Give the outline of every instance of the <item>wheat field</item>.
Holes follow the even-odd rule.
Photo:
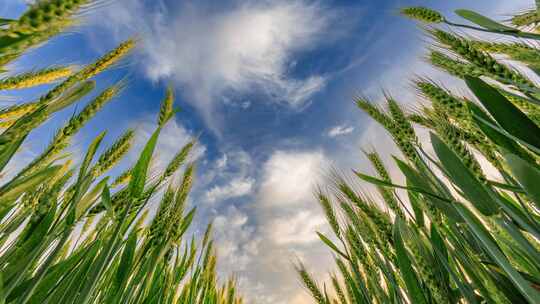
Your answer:
[[[380,200],[358,190],[343,177],[335,176],[331,183],[314,192],[334,235],[316,234],[336,260],[329,284],[320,284],[309,274],[314,265],[295,264],[297,273],[315,303],[540,303],[540,154],[540,88],[530,76],[539,72],[540,8],[519,13],[503,24],[469,10],[455,11],[465,22],[456,24],[438,12],[424,7],[403,7],[401,14],[419,23],[433,44],[425,58],[435,67],[464,81],[475,99],[456,95],[441,84],[422,77],[410,78],[418,93],[418,106],[406,107],[387,94],[384,108],[361,96],[354,103],[388,132],[401,153],[392,164],[406,179],[402,185],[392,180],[381,155],[386,151],[365,150],[364,155],[374,167],[376,177],[353,170],[356,179],[375,186]],[[75,137],[96,114],[130,87],[124,79],[97,92],[96,77],[126,61],[139,42],[137,38],[129,39],[87,65],[50,66],[40,70],[12,73],[10,64],[78,24],[81,11],[91,11],[97,0],[41,0],[30,6],[18,19],[0,19],[0,92],[49,86],[34,100],[22,100],[0,109],[0,303],[198,303],[235,304],[244,302],[234,277],[221,278],[216,270],[218,259],[210,224],[200,240],[188,234],[197,209],[187,204],[197,165],[189,160],[197,139],[177,148],[177,153],[160,173],[150,170],[160,132],[178,112],[172,87],[165,91],[151,137],[129,169],[114,178],[108,175],[133,147],[135,131],[127,128],[110,146],[102,148],[106,129],[87,146],[77,165],[68,152]],[[20,151],[30,133],[54,117],[56,113],[86,98],[91,99],[54,133],[50,142],[33,160],[13,174],[6,174],[6,169]],[[455,33],[459,29],[482,32],[503,39],[481,40]],[[430,142],[421,141],[417,135],[419,128],[430,132]],[[149,217],[150,202],[159,202],[156,214]],[[494,180],[486,171],[486,165],[495,170],[500,178]],[[528,72],[518,70],[507,61],[519,62]],[[428,144],[434,155],[425,151]]]

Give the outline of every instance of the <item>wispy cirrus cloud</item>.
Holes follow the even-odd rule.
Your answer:
[[[326,134],[328,137],[332,137],[333,138],[349,134],[353,132],[355,128],[353,126],[341,125],[337,125],[328,130]]]
[[[268,100],[296,108],[302,107],[313,95],[324,87],[326,82],[325,76],[317,74],[293,77],[290,70],[295,66],[294,54],[307,50],[321,42],[333,17],[333,11],[317,2],[304,0],[284,1],[227,1],[215,6],[206,1],[178,3],[173,11],[163,2],[156,2],[150,14],[142,0],[122,0],[109,5],[110,21],[107,25],[119,31],[136,29],[142,36],[143,67],[148,77],[154,80],[171,79],[181,86],[186,97],[202,114],[209,127],[219,134],[219,117],[216,113],[219,101],[228,96],[257,92],[265,94]],[[219,9],[222,5],[227,9]]]

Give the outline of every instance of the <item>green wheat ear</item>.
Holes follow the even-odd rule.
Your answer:
[[[130,129],[123,134],[113,145],[100,156],[97,163],[91,171],[91,176],[97,177],[101,175],[116,165],[128,152],[131,147],[132,141],[134,137],[134,131]]]
[[[414,130],[411,124],[407,119],[405,114],[400,106],[393,98],[387,97],[387,102],[389,111],[394,121],[393,129],[395,130],[396,135],[400,137],[413,142],[417,142],[417,138]]]
[[[511,18],[511,23],[516,26],[521,27],[525,27],[530,25],[534,25],[540,23],[540,16],[537,11],[538,10],[531,10],[515,16]]]
[[[442,286],[440,279],[437,276],[434,271],[433,262],[433,258],[417,235],[413,237],[407,237],[405,241],[411,253],[418,271],[428,288],[436,303],[450,303],[448,295],[447,287]]]
[[[160,126],[164,126],[171,117],[173,116],[174,112],[173,106],[174,102],[174,93],[172,87],[168,87],[166,93],[166,95],[164,99],[161,104],[160,110],[158,118],[158,125]]]
[[[167,189],[160,203],[158,211],[149,229],[149,238],[152,243],[159,243],[163,241],[167,236],[167,228],[168,220],[171,214],[173,208],[174,202],[175,191],[171,183]]]
[[[19,175],[27,174],[39,169],[50,161],[69,146],[72,137],[98,112],[103,108],[103,106],[119,94],[123,87],[123,82],[112,86],[104,90],[77,115],[73,116],[64,127],[60,129],[44,152],[35,159],[20,172]]]
[[[160,178],[162,181],[170,177],[184,164],[188,157],[192,149],[195,145],[196,141],[192,141],[183,146],[182,148],[173,158],[168,164],[161,177]]]
[[[355,101],[357,106],[365,112],[373,119],[387,129],[392,127],[393,125],[392,119],[379,108],[366,98],[357,97]]]
[[[317,285],[314,280],[308,272],[303,264],[299,262],[295,265],[296,270],[300,277],[304,285],[309,291],[313,297],[317,304],[326,304],[325,298],[319,287]]]
[[[454,118],[461,119],[467,119],[469,115],[466,105],[458,98],[450,94],[450,92],[443,88],[429,81],[417,81],[416,86],[421,94],[426,98],[430,100],[435,108],[440,107],[443,112]]]
[[[470,76],[479,77],[484,75],[484,73],[473,65],[459,60],[456,60],[445,54],[441,52],[432,50],[428,56],[427,61],[436,67],[450,74],[459,78],[465,78],[465,76]]]
[[[439,119],[436,120],[436,128],[437,132],[442,138],[445,143],[459,156],[461,160],[464,164],[476,177],[480,181],[485,183],[487,180],[484,174],[480,165],[473,155],[469,150],[462,142],[463,138],[461,138],[461,130],[452,125],[440,114],[438,115]]]
[[[390,176],[379,155],[376,151],[371,152],[365,152],[366,155],[378,174],[383,180],[387,182],[391,182]],[[385,202],[392,211],[398,216],[402,218],[405,218],[403,211],[396,200],[392,191],[384,187],[377,187],[382,196]]]
[[[441,23],[445,21],[444,16],[440,13],[434,10],[424,7],[408,7],[401,10],[401,14],[409,18],[426,23]]]
[[[483,74],[491,77],[504,84],[511,85],[523,89],[530,90],[530,88],[535,88],[535,84],[530,79],[507,66],[498,62],[489,54],[475,47],[473,43],[466,39],[438,29],[427,30],[433,38],[451,51],[460,56],[478,68]]]
[[[93,63],[86,66],[80,71],[70,76],[40,98],[38,102],[41,104],[47,104],[54,100],[78,83],[89,79],[109,68],[123,58],[135,47],[136,43],[135,39],[129,39],[101,57]]]
[[[387,97],[388,104],[391,117],[378,107],[374,105],[366,99],[362,98],[357,98],[356,101],[357,106],[369,115],[373,119],[381,125],[388,131],[399,148],[408,159],[416,163],[420,161],[418,154],[414,146],[417,140],[414,130],[399,105],[393,100]]]
[[[79,74],[79,80],[85,80],[90,78],[100,73],[110,67],[116,63],[125,56],[135,47],[136,43],[136,39],[128,39],[120,44],[114,49],[100,58],[94,63],[85,67]]]
[[[335,234],[338,238],[341,238],[341,233],[339,223],[334,209],[331,204],[330,199],[323,193],[321,189],[318,189],[316,195],[321,206],[331,227]]]
[[[94,1],[91,0],[40,0],[28,9],[16,22],[11,22],[7,30],[4,31],[4,34],[10,36],[29,35],[51,28],[63,28],[73,23],[74,22],[73,17],[82,7]]]

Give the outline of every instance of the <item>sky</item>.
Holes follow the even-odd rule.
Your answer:
[[[248,303],[311,303],[294,272],[293,263],[300,259],[318,280],[325,280],[334,267],[332,255],[317,238],[315,231],[327,232],[328,228],[313,195],[315,186],[324,185],[331,171],[348,173],[353,168],[369,172],[361,148],[376,148],[388,161],[392,153],[397,153],[388,136],[354,105],[353,98],[359,95],[370,97],[380,103],[383,88],[406,107],[413,105],[417,98],[410,82],[412,76],[425,76],[452,85],[451,89],[463,94],[462,84],[430,68],[422,59],[430,43],[416,23],[398,16],[400,6],[425,5],[439,10],[451,19],[458,20],[452,11],[459,8],[473,9],[502,21],[511,13],[532,7],[534,3],[528,0],[427,1],[413,0],[175,0],[114,0],[82,12],[80,25],[23,58],[12,66],[14,72],[53,64],[85,64],[129,37],[136,36],[140,43],[134,53],[111,71],[97,77],[99,88],[125,78],[128,86],[117,100],[108,105],[78,134],[71,152],[83,151],[91,139],[104,129],[108,130],[107,141],[111,141],[129,127],[137,129],[135,152],[142,147],[155,126],[155,119],[166,85],[172,85],[177,96],[176,105],[182,109],[162,133],[153,167],[157,171],[191,138],[198,137],[199,142],[192,157],[197,160],[197,175],[190,203],[198,207],[193,233],[200,234],[210,219],[214,221],[220,274],[236,276]],[[24,149],[12,165],[12,172],[39,153],[55,131],[82,105],[77,105],[63,111],[30,136]],[[0,16],[15,18],[24,11],[25,3],[21,0],[3,0],[0,4]],[[42,89],[17,92],[13,97],[20,100],[36,97]],[[124,168],[138,156],[133,153],[119,166]]]

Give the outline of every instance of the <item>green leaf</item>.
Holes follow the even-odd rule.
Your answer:
[[[492,215],[496,213],[497,209],[494,205],[493,200],[488,191],[476,178],[463,163],[460,159],[438,136],[431,132],[431,141],[434,149],[441,163],[446,171],[447,176],[451,179],[454,184],[459,187],[468,201],[472,204],[481,212],[486,215]]]
[[[13,140],[27,135],[32,129],[36,127],[44,121],[48,114],[48,110],[47,106],[41,106],[33,111],[26,114],[19,118],[7,129],[3,131],[0,135],[0,149],[4,149],[4,145],[8,144],[12,144]]]
[[[407,180],[407,185],[411,184],[413,187],[413,189],[419,188],[425,191],[421,194],[426,194],[430,193],[432,195],[425,195],[425,199],[443,213],[447,216],[454,221],[459,222],[463,221],[453,207],[453,201],[443,197],[442,195],[435,195],[436,190],[431,187],[426,177],[423,176],[418,172],[407,164],[397,158],[393,158],[401,171],[405,176]]]
[[[379,186],[403,189],[407,190],[433,197],[435,197],[441,200],[446,200],[445,198],[441,197],[436,194],[429,192],[424,189],[417,187],[411,186],[413,187],[399,185],[383,180],[374,177],[355,171],[353,172],[361,179],[365,181]]]
[[[78,219],[85,214],[85,213],[91,206],[99,196],[102,192],[107,184],[108,180],[108,177],[103,179],[90,191],[83,197],[82,197],[80,201],[76,206],[76,218]]]
[[[540,292],[531,287],[529,284],[510,263],[503,253],[499,249],[495,241],[476,216],[472,213],[463,205],[460,204],[455,207],[465,220],[470,229],[483,246],[486,251],[493,259],[504,271],[522,294],[525,297],[532,303],[538,303],[538,299],[540,299]]]
[[[181,236],[185,233],[191,224],[197,209],[196,207],[193,207],[186,215],[182,220],[182,223],[180,227],[179,234],[177,235]]]
[[[55,240],[55,236],[48,233],[53,222],[56,212],[55,208],[51,208],[46,215],[41,221],[30,237],[17,251],[11,259],[11,263],[7,267],[3,269],[3,275],[10,281],[5,289],[8,296],[18,284],[19,285],[26,276],[27,272],[33,264],[33,261],[39,257],[50,243]],[[36,285],[32,285],[27,291],[29,292],[34,289]]]
[[[506,217],[500,221],[502,226],[506,229],[511,236],[514,242],[520,245],[521,248],[528,254],[532,261],[540,261],[540,253],[523,235],[522,231],[517,228],[515,224],[509,219]]]
[[[510,185],[502,183],[496,182],[497,181],[488,180],[488,183],[494,187],[509,191],[517,193],[526,193],[521,187],[517,186]]]
[[[2,171],[12,158],[14,154],[18,151],[21,145],[24,141],[26,139],[27,135],[21,137],[14,142],[8,145],[6,145],[1,149],[0,156],[0,172]]]
[[[465,79],[468,86],[482,104],[495,119],[500,126],[510,134],[523,141],[535,147],[540,149],[540,129],[534,122],[529,119],[527,115],[522,112],[509,101],[498,91],[480,79],[467,76]]]
[[[52,166],[41,170],[29,176],[19,178],[0,188],[0,205],[4,203],[17,198],[24,193],[33,191],[34,188],[40,185],[46,181],[51,179],[61,168],[61,166]]]
[[[498,292],[504,294],[509,301],[509,303],[528,303],[527,299],[523,297],[523,296],[520,292],[509,279],[507,275],[496,265],[492,263],[483,262],[483,264],[487,265],[486,270],[487,274],[491,277],[491,279],[498,288]]]
[[[7,25],[10,23],[15,22],[16,20],[4,18],[0,18],[0,26]]]
[[[436,226],[434,223],[431,223],[431,242],[433,246],[437,250],[441,253],[442,257],[446,260],[448,259],[448,254],[445,243]]]
[[[32,303],[43,303],[48,293],[53,292],[55,288],[51,288],[51,286],[55,286],[64,277],[69,276],[86,255],[94,255],[98,248],[97,243],[94,241],[87,246],[82,248],[63,261],[51,267],[41,282],[39,283],[29,302]],[[9,301],[13,301],[17,298],[22,295],[26,288],[36,284],[35,278],[31,278],[15,288],[8,299]]]
[[[412,267],[412,263],[408,256],[405,248],[403,243],[401,230],[407,225],[398,216],[394,225],[394,242],[396,253],[396,259],[399,270],[403,277],[403,279],[407,288],[408,294],[412,303],[427,304],[427,302],[423,294],[422,289],[419,282],[415,272]]]
[[[540,148],[538,148],[529,144],[529,143],[525,142],[511,134],[510,134],[505,130],[496,124],[493,124],[479,117],[475,117],[475,120],[489,128],[503,135],[519,144],[520,144],[537,154],[540,154]],[[525,154],[520,154],[520,156],[525,157],[530,158]]]
[[[530,216],[524,212],[522,207],[509,196],[503,193],[499,195],[495,201],[506,214],[514,221],[520,226],[520,228],[530,233],[536,237],[536,238],[540,238],[540,234],[539,223],[538,217],[534,218],[534,214],[529,214]]]
[[[446,280],[444,284],[450,285],[449,280],[450,276],[458,288],[457,294],[453,297],[460,298],[459,294],[467,299],[468,303],[478,303],[475,295],[473,289],[470,284],[463,282],[460,277],[456,272],[453,267],[450,266],[449,261],[454,259],[454,256],[448,254],[448,250],[442,237],[438,231],[437,227],[432,222],[431,231],[431,238],[433,247],[434,257],[442,267],[439,267]]]
[[[131,195],[135,199],[140,197],[143,192],[146,181],[148,168],[160,133],[161,129],[162,128],[158,128],[153,134],[150,139],[147,143],[138,160],[132,172],[132,176],[129,183],[128,188]]]
[[[121,259],[115,279],[116,279],[116,286],[120,287],[127,278],[131,270],[135,253],[137,242],[137,231],[132,231],[127,241],[124,249],[122,255]]]
[[[99,134],[93,141],[88,148],[84,159],[81,165],[80,172],[80,181],[85,176],[86,172],[92,161],[106,133],[105,131]]]
[[[540,177],[540,171],[529,163],[520,158],[514,154],[506,153],[504,156],[513,174],[526,192],[536,205],[537,208],[540,208],[540,189],[539,185]]]
[[[348,260],[349,260],[349,257],[340,250],[339,249],[333,242],[320,232],[316,232],[320,239],[329,247],[338,254],[342,256],[344,258]]]
[[[519,30],[513,28],[497,22],[491,19],[472,11],[464,9],[459,9],[454,12],[461,17],[483,28],[494,31],[507,32],[519,32]]]
[[[469,248],[470,247],[465,244],[469,242],[463,233],[463,228],[458,228],[455,224],[450,224],[450,231],[445,235],[452,247],[450,248],[451,256],[455,257],[462,266],[464,272],[471,282],[472,287],[482,296],[487,303],[495,303],[492,299],[492,294],[486,287],[484,282],[485,278],[485,271],[473,256]],[[468,235],[470,234],[470,230],[466,230]]]
[[[70,302],[79,303],[77,297],[78,293],[80,292],[81,286],[86,280],[89,272],[99,252],[94,251],[92,255],[87,255],[86,257],[80,265],[74,269],[75,272],[67,278],[66,282],[59,287],[53,294],[48,296],[47,301],[43,304],[53,304]],[[41,304],[41,302],[34,302],[28,304]]]
[[[410,202],[415,216],[415,220],[417,224],[420,228],[425,226],[424,215],[423,210],[421,206],[422,204],[420,201],[418,194],[412,191],[407,191],[409,199]]]
[[[479,106],[467,100],[467,106],[472,115],[473,119],[484,134],[492,141],[497,145],[515,154],[522,155],[522,151],[524,151],[515,141],[500,133],[499,131],[495,130],[484,122],[490,122],[488,123],[496,127],[497,123],[490,118]]]
[[[2,273],[0,271],[0,304],[5,304],[6,300],[6,296],[4,292],[4,285]]]

